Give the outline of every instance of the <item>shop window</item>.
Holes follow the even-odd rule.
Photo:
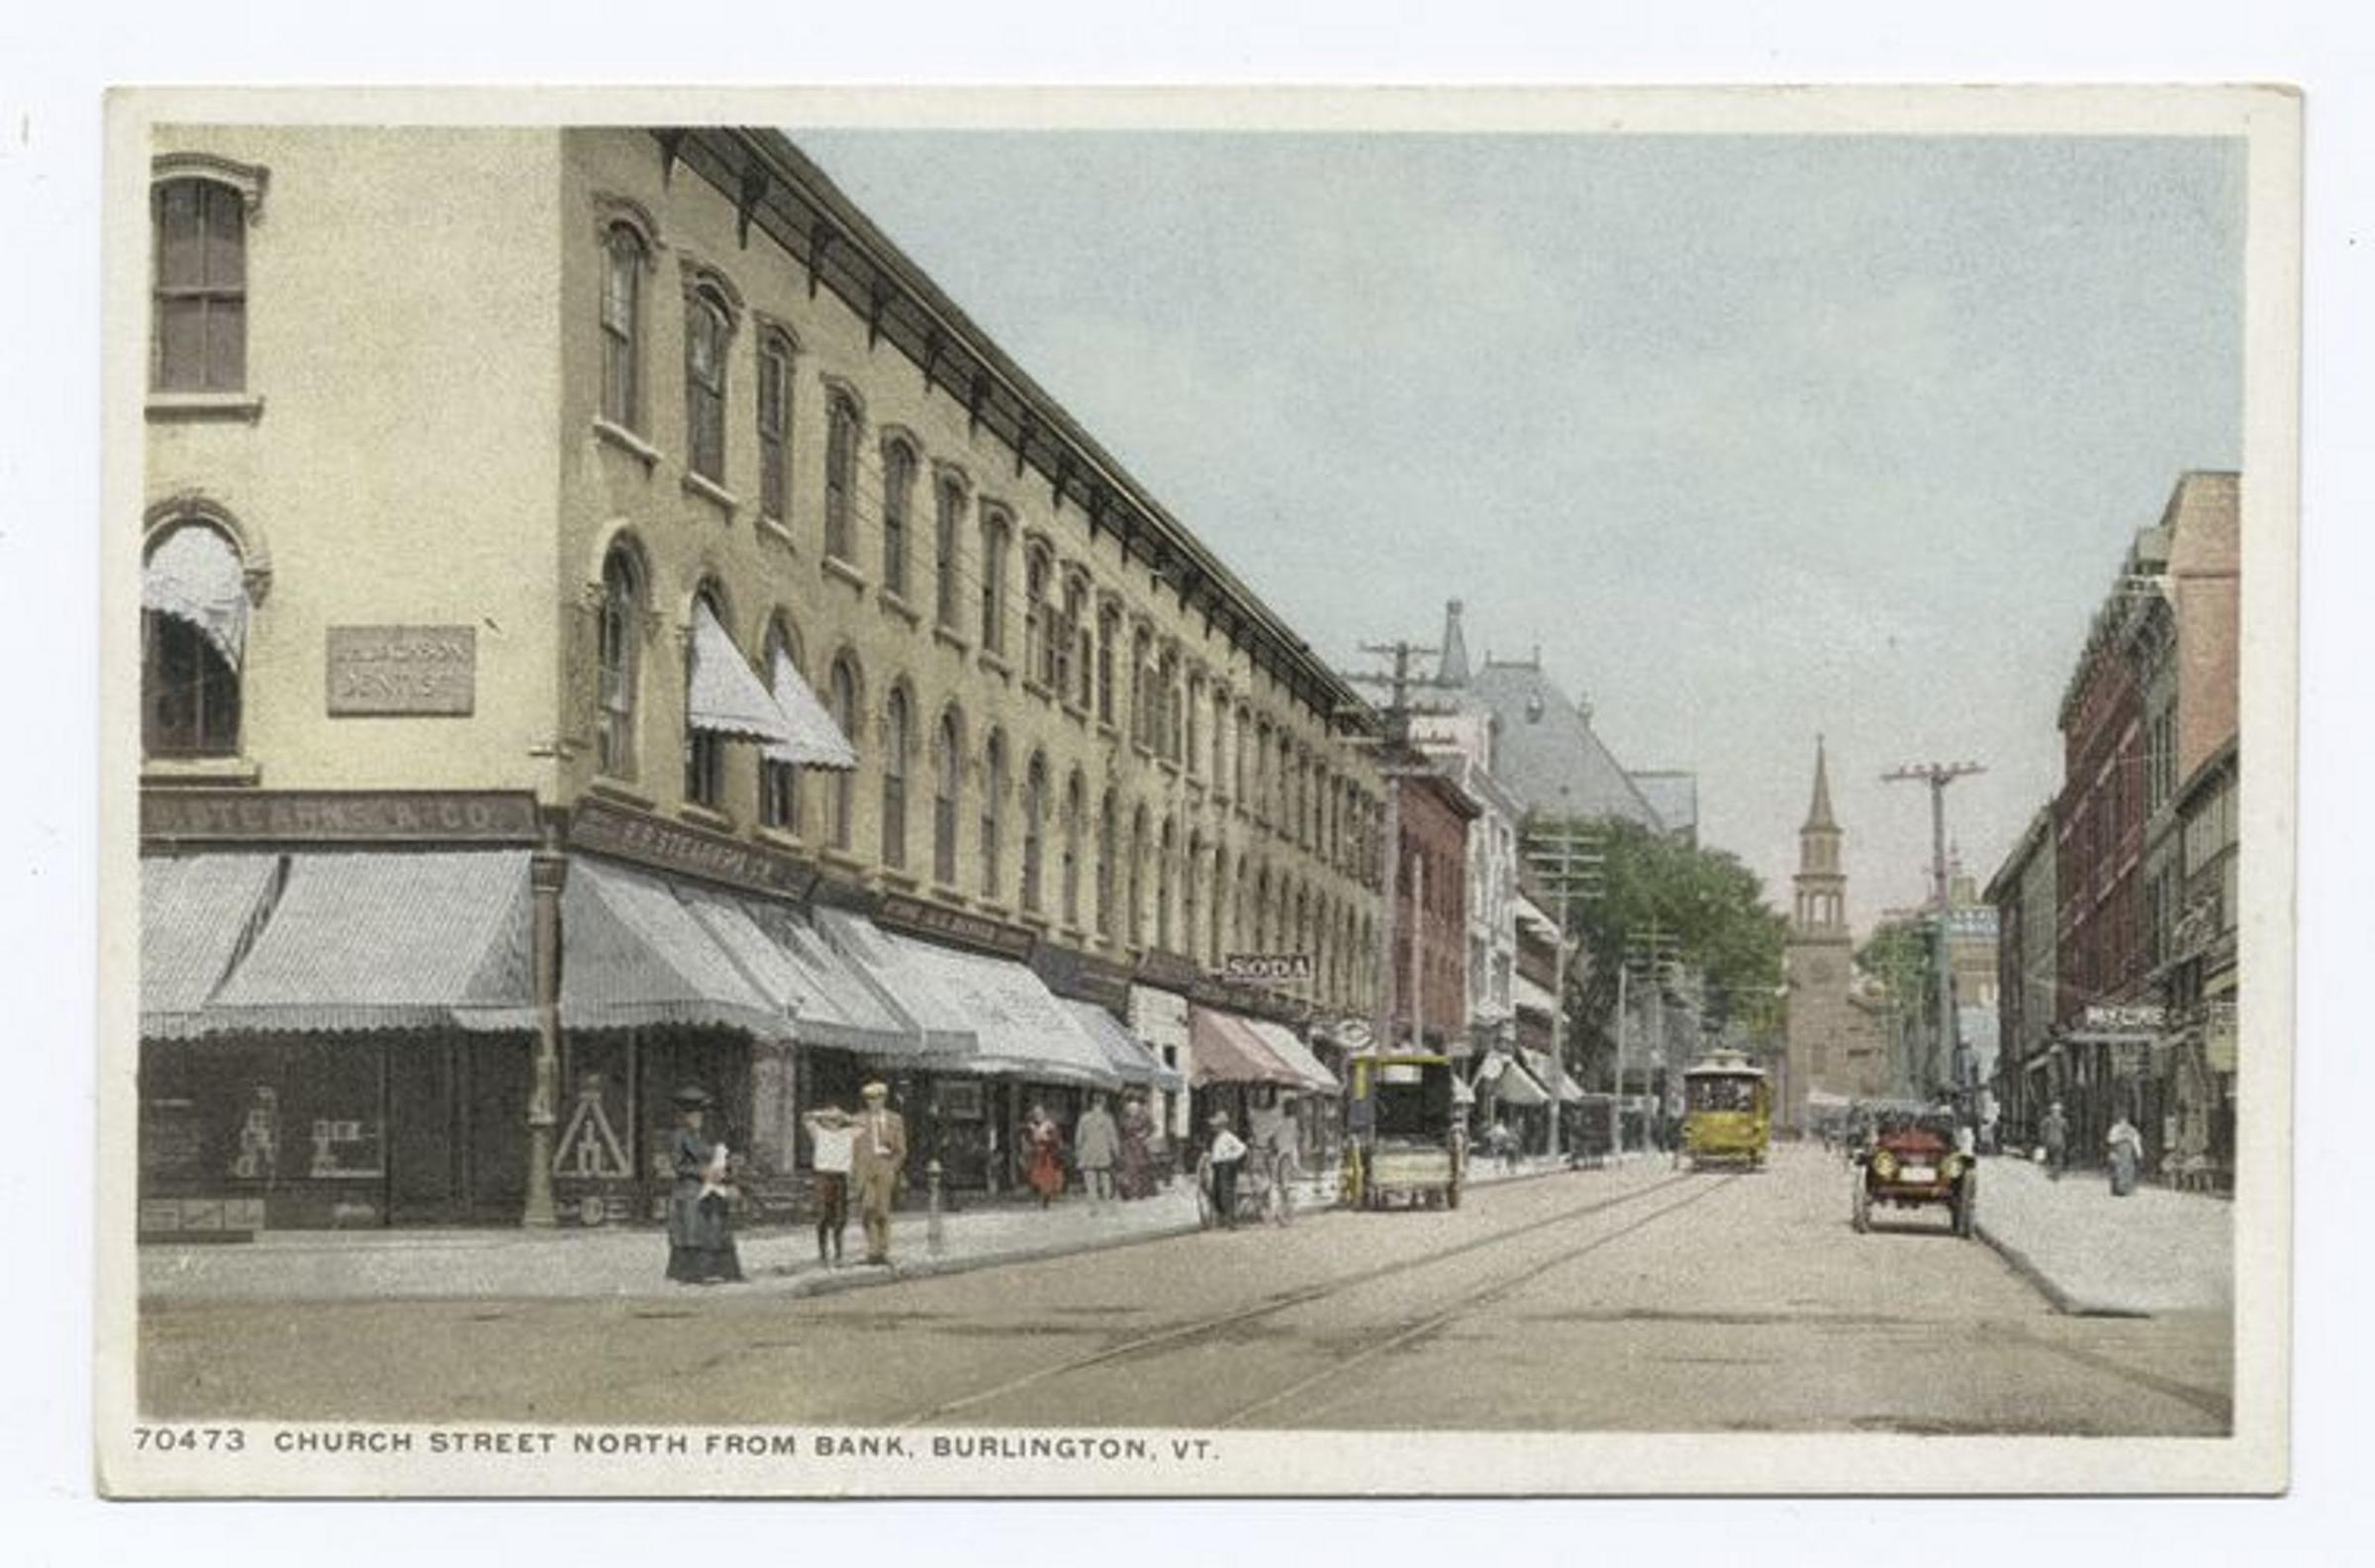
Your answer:
[[[245,237],[248,204],[243,192],[229,184],[205,178],[177,178],[162,181],[153,188],[154,268],[152,384],[158,391],[235,392],[244,390],[246,362]]]

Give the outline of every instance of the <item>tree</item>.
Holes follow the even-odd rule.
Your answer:
[[[1688,845],[1624,820],[1588,822],[1600,840],[1603,859],[1597,896],[1569,904],[1569,935],[1578,943],[1580,981],[1569,1002],[1571,1064],[1586,1081],[1604,1080],[1613,1068],[1618,975],[1631,935],[1651,926],[1672,935],[1682,963],[1704,978],[1706,1024],[1712,1029],[1734,1024],[1754,1041],[1767,1041],[1780,1033],[1779,983],[1785,919],[1765,903],[1759,879],[1732,854]],[[1529,818],[1529,832],[1552,822]]]

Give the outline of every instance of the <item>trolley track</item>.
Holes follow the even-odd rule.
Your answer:
[[[1248,1305],[1163,1328],[1046,1367],[1042,1367],[881,1424],[900,1430],[927,1425],[1065,1378],[1074,1377],[1126,1360],[1175,1351],[1224,1337],[1240,1328],[1383,1281],[1418,1272],[1557,1228],[1581,1222],[1648,1200],[1679,1185],[1699,1189],[1679,1203],[1666,1204],[1618,1231],[1565,1250],[1547,1262],[1477,1290],[1464,1293],[1450,1313],[1431,1312],[1419,1323],[1393,1332],[1396,1345],[1431,1332],[1465,1311],[1505,1294],[1553,1267],[1568,1262],[1707,1196],[1738,1178],[1730,1175],[1709,1183],[1692,1174],[1681,1174],[1482,1235],[1422,1255],[1395,1259],[1331,1277]],[[1390,1347],[1380,1343],[1334,1360],[1324,1377]],[[1268,1398],[1226,1419],[1225,1426],[1279,1401]]]

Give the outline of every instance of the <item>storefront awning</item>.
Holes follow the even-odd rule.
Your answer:
[[[777,698],[759,679],[706,601],[697,601],[693,613],[687,721],[694,727],[721,735],[744,738],[789,748],[803,745]]]
[[[203,634],[236,672],[241,664],[248,605],[242,562],[228,540],[210,526],[187,525],[174,528],[146,558],[142,581],[142,608],[183,620]]]
[[[915,1030],[873,993],[860,976],[791,909],[713,889],[679,886],[678,897],[762,993],[791,1017],[790,1030],[801,1043],[891,1057],[916,1048]]]
[[[1542,1106],[1551,1103],[1552,1095],[1521,1062],[1510,1061],[1494,1080],[1495,1092],[1499,1101],[1525,1107]]]
[[[975,1053],[976,1045],[970,1021],[904,948],[863,916],[847,910],[827,907],[814,910],[813,925],[833,952],[857,973],[881,1003],[908,1028],[905,1055],[922,1057],[927,1064],[961,1067]]]
[[[1064,1005],[1104,1052],[1109,1065],[1125,1085],[1175,1091],[1186,1086],[1179,1072],[1162,1064],[1153,1052],[1105,1009],[1091,1001],[1065,998]]]
[[[1520,1060],[1529,1075],[1562,1103],[1576,1103],[1580,1098],[1581,1091],[1548,1053],[1529,1050],[1520,1047]]]
[[[201,1012],[268,906],[280,857],[266,853],[144,857],[141,862],[140,990],[142,1038],[180,1039],[206,1032]]]
[[[772,694],[792,733],[791,740],[765,742],[762,753],[768,760],[806,767],[845,770],[856,768],[856,751],[801,676],[788,651],[780,647],[775,651],[771,673]]]
[[[918,974],[970,1028],[976,1050],[966,1068],[986,1074],[1113,1088],[1122,1082],[1102,1048],[1035,973],[1025,965],[893,934],[884,939],[902,953],[910,973]]]
[[[1297,1037],[1285,1026],[1266,1020],[1248,1018],[1247,1024],[1270,1051],[1301,1080],[1301,1086],[1317,1092],[1332,1094],[1342,1090],[1339,1081]]]
[[[563,896],[562,1024],[569,1029],[618,1029],[674,1025],[733,1028],[769,1040],[789,1040],[797,1033],[790,1013],[743,974],[721,945],[662,879],[604,861],[580,857],[571,862]]]
[[[1222,1010],[1190,1004],[1191,1083],[1198,1087],[1216,1083],[1260,1083],[1300,1086],[1300,1076],[1275,1056],[1243,1017]]]
[[[530,945],[528,857],[524,851],[456,851],[428,853],[303,853],[290,855],[284,886],[253,942],[206,1008],[208,1030],[324,1033],[467,1027],[519,1029],[530,1027],[533,984]]]

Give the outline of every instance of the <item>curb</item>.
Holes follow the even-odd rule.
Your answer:
[[[779,1294],[795,1297],[828,1296],[924,1278],[949,1276],[998,1267],[1109,1250],[1200,1233],[1204,1227],[1193,1222],[1120,1236],[1100,1238],[1079,1243],[1052,1244],[1029,1248],[955,1257],[925,1258],[911,1263],[895,1261],[884,1268],[860,1264],[848,1270],[814,1274],[792,1280]]]
[[[1999,1254],[2028,1282],[2042,1294],[2057,1313],[2073,1317],[2148,1319],[2154,1316],[2150,1311],[2083,1300],[2073,1295],[2055,1281],[2025,1252],[1982,1224],[1974,1224],[1976,1236]]]

